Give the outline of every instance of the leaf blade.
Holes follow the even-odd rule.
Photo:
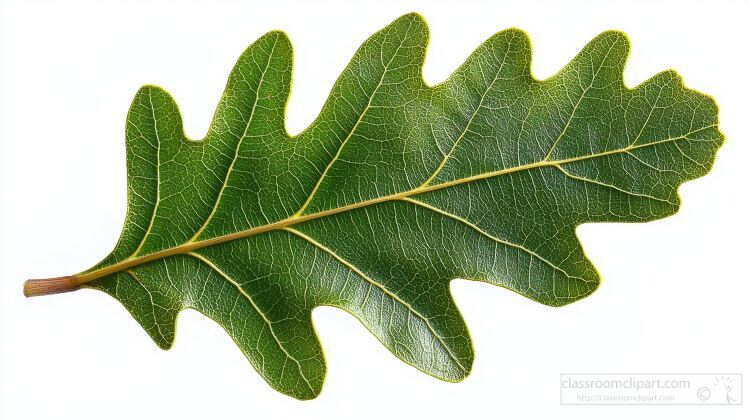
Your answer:
[[[332,305],[353,314],[396,356],[428,374],[450,381],[462,380],[470,371],[474,353],[465,326],[447,285],[455,277],[494,283],[547,305],[560,306],[583,298],[598,288],[599,276],[576,238],[575,228],[582,223],[648,221],[671,215],[679,208],[678,185],[708,172],[721,142],[716,106],[710,98],[684,88],[676,72],[663,72],[632,90],[623,85],[622,74],[629,47],[623,34],[609,31],[595,38],[555,76],[541,82],[530,75],[530,43],[525,33],[513,29],[500,32],[483,43],[447,81],[428,87],[421,77],[427,43],[427,27],[420,16],[403,16],[364,43],[337,81],[319,116],[305,131],[292,138],[283,126],[291,79],[291,45],[283,33],[271,32],[251,45],[238,60],[205,140],[187,140],[176,104],[164,90],[145,86],[136,96],[128,116],[128,214],[118,247],[103,262],[76,277],[83,285],[100,289],[120,300],[162,348],[171,347],[178,312],[193,307],[222,325],[265,381],[280,391],[301,399],[315,398],[322,386],[326,365],[309,315],[315,306]]]

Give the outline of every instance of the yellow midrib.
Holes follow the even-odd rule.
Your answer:
[[[280,229],[316,219],[364,207],[384,202],[391,201],[470,182],[521,171],[544,167],[555,166],[621,153],[625,153],[637,149],[686,139],[693,134],[717,125],[713,124],[692,131],[678,137],[673,137],[652,142],[628,146],[623,148],[571,158],[555,160],[542,160],[537,162],[471,176],[442,183],[418,187],[411,190],[380,197],[314,213],[301,215],[297,214],[276,222],[212,238],[190,242],[146,255],[126,259],[113,265],[74,276],[78,285],[85,284],[105,276],[156,260],[188,252],[218,244],[252,236],[274,230]]]

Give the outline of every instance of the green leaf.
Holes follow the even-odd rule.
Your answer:
[[[594,38],[563,70],[545,81],[535,80],[530,73],[530,44],[524,31],[504,30],[485,41],[447,81],[430,87],[421,78],[429,33],[421,16],[409,13],[366,40],[334,86],[318,118],[297,137],[287,134],[284,122],[292,75],[292,48],[285,34],[271,31],[249,47],[235,65],[205,140],[186,139],[177,105],[163,89],[147,85],[137,93],[127,118],[128,209],[124,229],[114,252],[93,268],[75,276],[28,284],[30,296],[83,286],[99,289],[119,299],[162,349],[172,346],[178,312],[190,307],[213,319],[225,329],[257,371],[275,389],[300,399],[314,398],[321,390],[326,370],[323,353],[311,322],[311,309],[323,305],[338,307],[357,317],[395,356],[420,370],[446,381],[459,381],[469,374],[474,356],[468,332],[448,289],[451,279],[463,278],[496,284],[547,305],[560,306],[585,297],[597,288],[600,276],[585,255],[574,231],[579,224],[593,222],[644,222],[669,216],[679,209],[678,186],[707,173],[724,138],[717,128],[717,107],[711,98],[683,87],[680,77],[673,71],[662,72],[632,90],[624,87],[622,73],[629,47],[624,34],[608,31]]]

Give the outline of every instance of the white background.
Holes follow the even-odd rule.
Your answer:
[[[750,373],[748,242],[749,222],[750,90],[748,86],[748,5],[740,1],[561,1],[465,1],[242,1],[25,1],[1,1],[0,20],[0,419],[95,419],[209,418],[232,419],[444,418],[513,419],[748,418],[747,390],[743,407],[607,406],[559,406],[559,374],[570,372],[713,372]],[[479,283],[453,281],[452,290],[472,333],[476,356],[472,375],[460,384],[447,384],[423,374],[394,358],[353,318],[333,308],[315,309],[314,321],[326,352],[329,371],[322,395],[314,401],[301,402],[275,392],[261,379],[219,326],[193,311],[181,313],[174,349],[161,352],[118,302],[94,290],[33,299],[22,298],[22,282],[27,278],[73,274],[91,266],[111,250],[119,234],[125,211],[124,119],[132,97],[142,83],[158,84],[170,91],[180,105],[189,136],[202,139],[232,65],[244,48],[269,29],[284,29],[295,47],[294,87],[288,109],[288,129],[296,134],[316,116],[331,86],[362,40],[409,10],[423,13],[432,31],[424,78],[433,85],[447,77],[477,45],[495,32],[513,26],[527,30],[533,42],[533,74],[540,79],[552,75],[595,35],[609,27],[626,31],[633,47],[624,78],[631,87],[663,69],[676,68],[688,86],[712,94],[721,106],[721,128],[727,138],[711,174],[680,188],[684,206],[676,216],[646,224],[583,225],[578,231],[588,254],[603,276],[603,284],[593,296],[563,308],[549,308],[502,289]]]

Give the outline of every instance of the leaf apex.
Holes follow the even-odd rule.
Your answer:
[[[266,38],[275,38],[275,42],[281,42],[287,45],[291,48],[291,41],[288,34],[282,30],[272,30],[263,35],[259,40],[259,41]]]
[[[613,61],[616,62],[621,73],[624,69],[625,62],[629,54],[631,44],[630,39],[625,32],[618,30],[607,30],[602,32],[592,39],[584,49],[585,50],[601,45],[607,46],[608,50],[607,54],[613,53]]]
[[[426,20],[423,15],[417,12],[410,12],[403,15],[396,19],[396,22],[402,20],[410,20],[422,25],[427,26],[427,24]]]

